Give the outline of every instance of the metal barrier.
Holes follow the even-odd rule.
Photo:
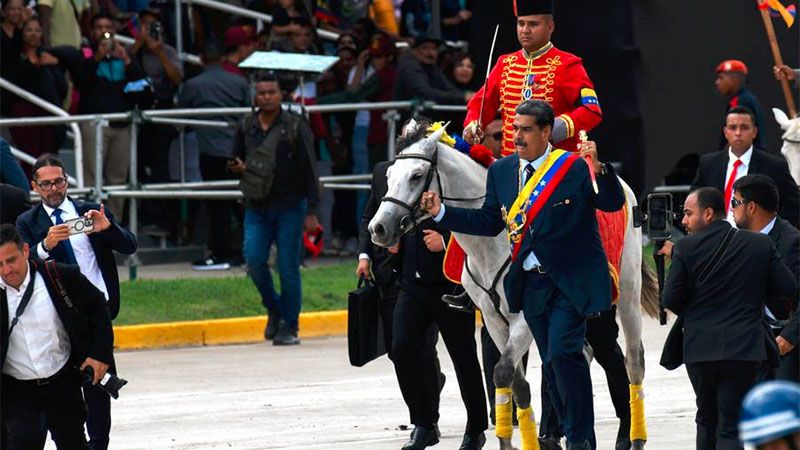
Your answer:
[[[51,113],[61,117],[71,117],[68,113],[61,108],[19,87],[0,76],[0,88],[5,89],[41,108]],[[76,182],[79,187],[83,187],[84,183],[82,166],[83,162],[83,157],[82,134],[76,123],[68,123],[73,132],[74,140],[74,149],[76,169]]]
[[[73,194],[89,193],[99,202],[106,198],[130,198],[129,228],[133,234],[137,235],[138,219],[137,199],[239,199],[243,197],[236,180],[197,182],[185,182],[183,140],[181,135],[181,183],[157,183],[140,185],[137,176],[137,142],[139,125],[147,121],[180,127],[182,134],[185,126],[230,127],[232,123],[203,119],[192,119],[188,117],[237,116],[253,113],[250,107],[233,108],[184,109],[162,110],[135,110],[130,112],[90,115],[78,115],[62,117],[41,117],[8,119],[0,118],[0,126],[31,126],[90,122],[94,124],[96,136],[95,161],[102,161],[102,127],[107,125],[109,121],[126,121],[130,123],[131,136],[129,185],[102,186],[102,164],[96,164],[95,187],[88,189],[70,189]],[[388,122],[387,133],[387,158],[391,160],[394,156],[397,122],[400,117],[398,111],[404,109],[446,111],[463,111],[466,107],[437,105],[427,102],[398,101],[392,102],[361,103],[333,105],[313,105],[303,108],[307,113],[324,113],[371,110],[388,110],[382,117]],[[354,183],[372,180],[370,174],[319,177],[322,188],[350,190],[369,190],[370,184]],[[127,260],[131,279],[135,279],[139,262],[137,255],[133,254]],[[76,165],[79,172],[83,165]],[[293,107],[292,103],[283,107]]]

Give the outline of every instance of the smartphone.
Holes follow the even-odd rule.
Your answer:
[[[93,219],[86,217],[78,217],[80,218],[71,219],[64,222],[69,228],[69,234],[72,235],[76,234],[85,233],[94,229],[93,224]]]
[[[647,203],[647,234],[650,239],[657,240],[668,240],[672,235],[672,219],[673,215],[672,206],[672,195],[669,193],[652,193],[647,196],[648,205]]]
[[[162,41],[162,27],[159,21],[155,21],[150,24],[149,31],[149,35],[153,40],[158,41]]]

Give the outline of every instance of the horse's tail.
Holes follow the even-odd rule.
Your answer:
[[[641,263],[642,284],[640,305],[648,316],[655,319],[659,317],[659,291],[657,279],[654,271],[646,264],[644,256]]]

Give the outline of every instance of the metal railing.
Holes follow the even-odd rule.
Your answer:
[[[70,117],[69,113],[57,106],[25,90],[5,79],[0,76],[0,88],[5,89],[25,100],[47,111],[60,117]],[[83,156],[82,135],[80,129],[76,123],[63,122],[69,125],[73,133],[76,170],[76,182],[79,187],[83,187],[84,182],[82,166],[83,162]]]
[[[126,121],[130,123],[130,164],[128,185],[102,186],[102,164],[95,164],[95,186],[90,189],[71,189],[72,194],[89,193],[99,202],[107,198],[130,198],[129,219],[129,230],[137,235],[138,219],[137,199],[239,199],[243,197],[236,180],[197,182],[185,182],[185,159],[182,134],[184,126],[227,127],[232,123],[205,119],[193,119],[189,117],[238,116],[253,113],[250,107],[211,108],[160,110],[135,110],[130,112],[59,117],[40,117],[5,119],[0,117],[0,126],[29,126],[92,122],[96,132],[95,161],[102,161],[102,127],[107,125],[109,121]],[[181,157],[181,181],[176,183],[162,183],[140,184],[137,175],[138,130],[140,125],[146,121],[177,126],[181,129],[180,145]],[[400,110],[408,109],[421,110],[426,109],[442,111],[462,111],[466,108],[436,105],[428,102],[399,101],[386,102],[307,106],[303,109],[309,113],[325,113],[370,110],[387,110],[383,117],[388,122],[387,133],[387,159],[393,159],[395,151],[395,137]],[[340,175],[319,177],[320,186],[330,189],[361,190],[369,189],[370,185],[362,182],[371,180],[371,174]],[[131,279],[135,279],[139,262],[135,253],[127,259]],[[76,160],[76,169],[80,172],[81,167]],[[297,106],[288,103],[285,108]]]

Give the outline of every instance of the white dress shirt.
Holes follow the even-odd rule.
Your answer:
[[[753,152],[753,145],[740,157],[737,157],[730,148],[728,149],[729,159],[724,180],[723,191],[732,173],[735,161],[739,159],[742,163],[737,169],[734,180],[736,180],[748,174],[749,167]],[[733,214],[733,209],[728,205],[724,205],[728,211],[726,219],[733,227],[736,227]]]
[[[533,163],[534,172],[540,167],[551,152],[551,147],[549,144],[546,151],[538,158],[532,162],[519,157],[519,180],[522,181],[525,167],[530,163]],[[534,252],[531,251],[523,262],[523,269],[529,271],[541,266],[541,264]],[[445,213],[445,205],[442,203],[438,214],[432,219],[437,223],[441,221]],[[520,191],[523,186],[520,186]]]
[[[69,239],[79,267],[81,272],[92,284],[103,292],[106,300],[109,298],[108,290],[105,283],[90,241],[87,235],[83,233],[70,235]],[[73,203],[67,198],[57,207],[62,210],[61,217],[64,222],[68,220],[80,217]],[[45,260],[50,257],[49,253],[44,249],[44,239],[37,247],[37,253],[40,258]],[[54,225],[56,220],[54,213],[55,209],[43,204],[43,208]]]
[[[28,380],[45,378],[55,375],[67,362],[72,351],[67,331],[57,313],[41,274],[37,274],[34,280],[32,297],[9,337],[6,359],[1,372],[18,380]],[[8,303],[8,324],[9,328],[26,289],[30,283],[31,269],[28,265],[28,272],[18,290],[6,284],[0,278],[0,285],[6,292]]]

